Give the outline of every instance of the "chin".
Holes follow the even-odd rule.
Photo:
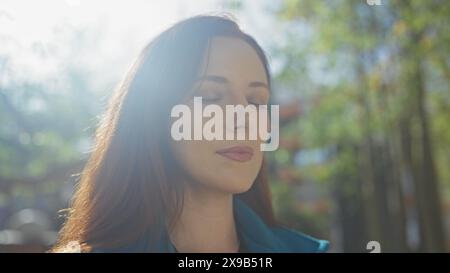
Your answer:
[[[223,183],[219,183],[222,185],[221,190],[228,193],[233,194],[238,194],[243,193],[249,190],[253,184],[254,180],[255,179],[250,180],[242,181],[242,179],[236,178],[231,179],[230,177],[230,180],[224,181]]]

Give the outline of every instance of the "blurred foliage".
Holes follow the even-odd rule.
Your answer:
[[[369,6],[366,1],[352,0],[313,1],[303,0],[285,0],[273,13],[285,24],[281,31],[287,34],[284,46],[274,46],[274,55],[285,62],[275,78],[279,91],[286,89],[292,90],[305,102],[306,110],[298,120],[282,127],[286,131],[297,131],[302,143],[300,151],[292,151],[292,155],[313,149],[329,150],[326,160],[299,167],[302,174],[297,184],[313,183],[319,187],[328,189],[333,201],[331,207],[325,211],[331,221],[323,225],[316,232],[330,236],[330,230],[339,230],[345,242],[336,250],[364,252],[366,241],[379,240],[384,251],[443,251],[448,249],[444,216],[449,214],[448,206],[450,199],[449,153],[450,139],[448,118],[450,113],[450,76],[449,33],[450,3],[446,1],[381,1],[381,6]],[[278,210],[291,211],[295,202],[285,198],[290,191],[278,191]],[[285,151],[279,150],[274,157],[277,166],[296,163],[286,159]],[[318,214],[310,220],[322,223],[322,216]],[[296,215],[299,219],[309,213],[300,210]],[[294,216],[288,215],[283,217],[286,222]],[[420,232],[414,233],[416,227]]]

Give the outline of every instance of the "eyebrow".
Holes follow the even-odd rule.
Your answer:
[[[225,77],[216,75],[206,75],[201,77],[200,77],[196,80],[199,81],[209,81],[221,84],[227,84],[231,82]],[[259,81],[253,81],[248,84],[248,87],[263,87],[269,89],[268,85],[266,83]]]

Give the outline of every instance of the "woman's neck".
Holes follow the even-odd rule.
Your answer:
[[[239,247],[239,242],[233,212],[233,195],[204,190],[191,190],[187,189],[185,195],[183,207],[180,216],[170,232],[171,241],[179,252],[237,252]]]

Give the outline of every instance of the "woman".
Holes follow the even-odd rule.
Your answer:
[[[229,105],[268,105],[270,95],[270,77],[267,60],[263,51],[254,39],[240,30],[236,23],[226,17],[212,16],[198,16],[180,22],[163,32],[147,45],[111,99],[107,110],[96,132],[95,146],[82,174],[67,220],[61,232],[55,251],[63,249],[68,243],[79,242],[83,252],[322,252],[327,250],[328,243],[282,227],[275,220],[272,208],[263,154],[260,150],[261,139],[253,140],[185,140],[175,141],[170,133],[174,121],[170,111],[175,105],[182,104],[193,107],[193,97],[201,97],[204,104]]]

